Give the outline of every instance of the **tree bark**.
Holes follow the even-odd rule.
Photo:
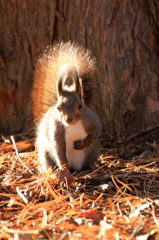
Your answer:
[[[50,0],[44,1],[40,0],[28,1],[26,0],[22,1],[14,0],[10,1],[0,0],[0,7],[1,11],[0,62],[0,131],[18,131],[24,128],[27,116],[31,107],[31,89],[33,78],[33,73],[36,60],[40,52],[46,45],[55,40],[74,41],[90,49],[97,60],[98,73],[97,76],[97,89],[95,105],[98,113],[102,121],[104,130],[110,132],[114,132],[118,135],[124,137],[158,123],[159,115],[159,33],[159,1],[155,0],[136,0],[132,1],[122,0],[89,0],[85,1],[81,0],[60,0],[56,1]]]
[[[30,119],[31,99],[31,88],[32,88],[35,63],[42,49],[52,41],[56,6],[56,2],[48,0],[44,1],[12,0],[7,1],[1,0],[0,3],[0,76],[0,133],[7,134],[30,129],[32,120]]]

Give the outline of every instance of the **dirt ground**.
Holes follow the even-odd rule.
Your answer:
[[[0,239],[70,239],[129,239],[146,240],[159,239],[159,137],[159,128],[132,139],[121,139],[112,134],[103,134],[101,137],[101,155],[98,163],[96,167],[93,171],[85,171],[78,173],[74,173],[75,181],[69,186],[66,185],[62,187],[57,186],[57,181],[56,172],[53,173],[48,171],[47,175],[39,175],[37,170],[38,162],[37,152],[34,147],[34,140],[32,134],[20,134],[14,137],[18,153],[15,152],[15,147],[10,138],[4,139],[2,136],[0,146]]]

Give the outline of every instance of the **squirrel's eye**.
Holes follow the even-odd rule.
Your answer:
[[[82,105],[80,103],[78,107],[80,110],[82,107]]]
[[[60,107],[58,107],[57,108],[60,112]]]

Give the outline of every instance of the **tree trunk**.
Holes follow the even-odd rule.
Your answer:
[[[0,131],[14,132],[24,128],[27,116],[31,107],[31,89],[33,78],[34,64],[41,50],[49,43],[55,40],[76,41],[80,44],[89,48],[97,59],[98,72],[97,77],[96,109],[102,121],[104,130],[109,132],[114,131],[117,135],[124,136],[128,136],[140,130],[158,123],[159,115],[159,50],[159,20],[159,1],[155,0],[130,1],[124,0],[89,0],[85,1],[81,0],[49,0],[45,1],[39,0],[30,1],[26,0],[22,1],[14,0],[10,1],[0,0],[0,7],[1,11],[0,62]]]
[[[56,1],[47,0],[43,1],[39,0],[35,1],[27,0],[22,1],[20,0],[1,0],[0,3],[0,45],[0,133],[6,134],[7,133],[12,133],[31,128],[30,114],[31,104],[31,88],[32,88],[35,63],[40,53],[41,49],[45,47],[52,41],[53,37],[54,20],[55,18]]]

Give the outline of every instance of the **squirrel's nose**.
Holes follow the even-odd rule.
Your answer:
[[[66,122],[69,124],[73,122],[73,118],[71,117],[67,117]]]

